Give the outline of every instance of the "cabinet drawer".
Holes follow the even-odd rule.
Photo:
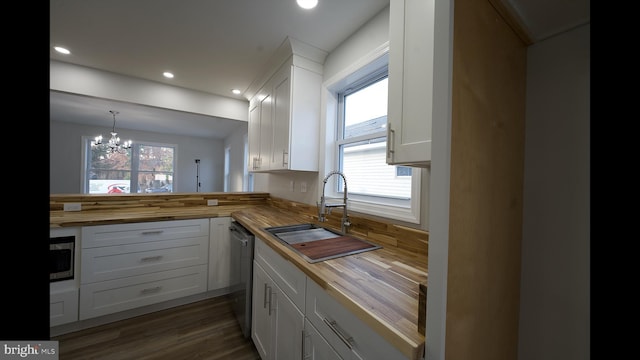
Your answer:
[[[80,286],[80,309],[79,318],[82,320],[161,302],[195,294],[206,291],[207,279],[207,265],[189,267],[119,279],[94,283]]]
[[[50,326],[55,326],[79,320],[78,319],[78,289],[70,289],[62,291],[50,293]]]
[[[306,306],[306,317],[342,358],[347,359],[358,357],[365,359],[407,359],[404,355],[333,298],[323,289],[310,279],[307,283]]]
[[[209,236],[209,219],[195,219],[191,220],[183,220],[151,222],[110,225],[88,226],[82,228],[82,248],[89,248],[137,243],[203,236]]]
[[[306,275],[294,265],[273,250],[260,239],[255,237],[255,249],[254,258],[264,269],[279,287],[295,304],[304,314],[305,307],[305,291],[307,279]]]
[[[208,237],[193,237],[184,239],[176,239],[133,244],[83,249],[81,257],[81,283],[86,284],[94,282],[114,279],[191,266],[207,264],[208,260]]]

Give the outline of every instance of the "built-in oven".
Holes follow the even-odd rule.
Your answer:
[[[229,228],[230,232],[230,243],[232,284],[230,296],[232,301],[232,306],[235,314],[245,338],[250,337],[251,323],[252,281],[252,277],[254,246],[254,235],[236,221],[233,220]]]
[[[75,245],[76,237],[72,235],[68,236],[50,237],[49,246],[50,246],[49,255],[49,266],[50,282],[74,279],[75,265]]]

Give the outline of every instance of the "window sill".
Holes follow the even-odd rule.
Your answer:
[[[420,215],[419,206],[410,208],[391,205],[374,203],[358,200],[348,199],[348,210],[360,213],[407,222],[416,224],[420,224]]]

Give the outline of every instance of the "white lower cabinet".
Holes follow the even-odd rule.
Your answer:
[[[252,318],[252,338],[262,360],[301,359],[339,359],[343,360],[382,359],[408,359],[403,354],[332,297],[314,281],[306,276],[303,272],[256,237],[253,283]]]
[[[200,293],[207,290],[209,242],[209,219],[195,219],[193,220],[182,220],[95,226],[82,227],[82,234],[81,267],[79,305],[79,319],[82,320]]]
[[[50,327],[61,325],[73,322],[78,320],[79,314],[78,304],[79,302],[79,262],[79,250],[81,242],[81,227],[74,227],[70,228],[50,228],[50,238],[70,236],[75,236],[75,246],[73,250],[73,263],[74,279],[55,281],[49,283],[50,293],[49,291],[50,316],[49,323]]]
[[[306,319],[313,324],[320,334],[337,353],[343,359],[407,359],[404,355],[337,301],[313,281],[307,281],[307,287],[305,313]]]
[[[278,286],[258,262],[254,262],[254,286],[252,310],[252,338],[262,360],[272,359],[276,360],[301,359],[302,353],[302,337],[304,321],[304,315],[292,301]]]
[[[329,344],[327,341],[309,321],[308,319],[305,319],[304,332],[303,359],[318,360],[344,360]]]
[[[255,244],[253,274],[252,321],[252,338],[262,360],[276,360],[301,359],[304,321],[304,300],[307,278],[304,273],[265,244],[260,238],[256,237]]]
[[[52,286],[50,293],[50,326],[56,326],[72,322],[78,320],[78,289],[75,287],[63,290],[55,290]]]

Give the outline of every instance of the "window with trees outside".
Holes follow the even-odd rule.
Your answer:
[[[121,153],[117,152],[109,153],[104,146],[96,146],[93,139],[86,138],[84,142],[85,146],[84,157],[86,165],[84,169],[84,193],[95,194],[126,193],[152,193],[173,192],[174,176],[175,171],[176,145],[151,143],[133,143],[131,148]]]
[[[386,164],[387,120],[388,86],[388,69],[386,65],[367,72],[357,80],[343,83],[341,87],[335,91],[337,103],[337,126],[335,146],[336,168],[343,172],[347,180],[349,208],[356,211],[413,222],[418,222],[413,211],[419,203],[420,172],[413,172],[411,167],[391,165]],[[343,185],[339,178],[334,176],[331,185],[334,195],[342,196]]]

